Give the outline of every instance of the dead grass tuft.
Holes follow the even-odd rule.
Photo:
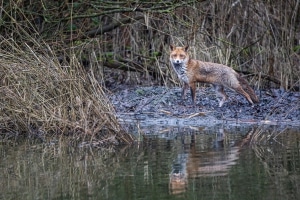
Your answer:
[[[13,41],[2,38],[2,46],[8,47],[5,50],[1,49],[0,64],[0,126],[5,132],[18,134],[25,134],[30,133],[38,136],[42,136],[46,134],[62,134],[75,136],[87,140],[107,141],[104,143],[127,143],[132,143],[133,138],[124,131],[117,121],[114,110],[101,87],[93,76],[87,74],[79,63],[75,56],[70,56],[70,66],[62,66],[57,59],[50,47],[33,41],[33,43],[38,44],[34,49],[25,44],[21,46]]]

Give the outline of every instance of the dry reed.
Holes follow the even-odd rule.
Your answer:
[[[0,51],[0,108],[1,112],[0,119],[0,125],[2,132],[13,133],[20,135],[29,133],[38,137],[43,137],[47,134],[63,134],[75,136],[87,140],[96,141],[100,144],[132,143],[133,138],[122,129],[115,116],[114,110],[101,87],[93,76],[85,71],[79,63],[75,56],[71,57],[69,66],[62,66],[57,59],[50,47],[43,43],[33,40],[35,50],[26,44],[19,45],[18,43],[12,40],[8,40],[2,37],[1,39],[1,45],[7,48]]]
[[[179,85],[178,80],[169,65],[168,58],[169,44],[173,43],[179,45],[190,44],[192,57],[202,60],[216,62],[228,65],[238,71],[246,74],[251,84],[259,88],[280,87],[286,89],[299,89],[300,37],[300,30],[298,25],[300,21],[300,0],[250,1],[224,1],[220,0],[208,1],[191,1],[166,2],[162,1],[156,2],[100,1],[65,3],[59,6],[55,3],[50,1],[46,2],[33,1],[29,7],[22,1],[9,1],[3,4],[3,18],[5,23],[1,24],[1,34],[19,40],[26,40],[26,37],[18,35],[19,26],[25,27],[29,35],[35,35],[46,40],[59,56],[65,57],[67,49],[65,43],[72,42],[77,45],[70,45],[80,62],[88,62],[97,80],[111,79],[111,73],[103,73],[103,67],[113,68],[112,73],[118,73],[115,77],[121,77],[134,83],[143,84],[150,84]],[[131,71],[125,75],[114,68]],[[94,41],[86,37],[95,37]]]

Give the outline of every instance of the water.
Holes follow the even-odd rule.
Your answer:
[[[198,127],[159,127],[156,126],[138,129],[146,135],[145,142],[129,147],[124,147],[118,151],[107,152],[100,149],[86,147],[82,148],[72,147],[64,139],[50,140],[46,143],[33,142],[28,140],[22,141],[1,140],[0,147],[0,191],[0,199],[246,199],[297,199],[300,195],[300,135],[298,129],[294,127],[277,127],[273,126],[263,127],[224,127],[220,126],[212,128]]]

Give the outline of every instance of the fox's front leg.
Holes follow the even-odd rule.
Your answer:
[[[190,89],[192,98],[192,104],[195,105],[196,99],[196,83],[192,83],[189,85]]]
[[[190,86],[186,83],[185,82],[182,89],[181,98],[182,103],[183,102],[185,98],[187,91],[187,90],[189,87]]]

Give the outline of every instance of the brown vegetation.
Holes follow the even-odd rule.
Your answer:
[[[134,71],[153,83],[179,83],[176,77],[170,68],[167,55],[169,42],[179,45],[190,43],[192,56],[199,60],[215,62],[231,66],[236,70],[249,76],[251,83],[259,88],[266,87],[299,88],[300,38],[300,23],[299,0],[253,1],[238,0],[224,1],[220,0],[208,1],[140,1],[84,1],[76,0],[71,2],[65,1],[30,1],[29,5],[26,1],[9,1],[3,5],[1,30],[1,34],[17,41],[27,41],[26,35],[19,35],[19,28],[25,29],[27,33],[41,40],[45,40],[61,60],[69,60],[71,48],[81,63],[92,68],[98,81],[103,81],[103,75],[106,81],[112,83],[117,79],[111,77],[111,73],[102,74],[105,69],[117,68],[122,70],[113,75],[124,77],[122,71]],[[135,79],[133,83],[141,83],[140,79]],[[126,80],[135,77],[135,73],[130,73],[131,77]]]
[[[115,111],[106,97],[102,87],[98,83],[92,74],[87,74],[79,64],[78,60],[74,56],[70,61],[70,66],[61,66],[48,45],[33,40],[35,51],[25,43],[22,47],[12,40],[1,37],[1,45],[7,48],[1,50],[0,67],[0,133],[8,133],[9,136],[15,136],[27,134],[34,137],[44,140],[47,135],[55,134],[61,134],[74,136],[75,141],[79,140],[87,140],[102,146],[121,144],[129,144],[133,142],[133,138],[122,129],[115,116]],[[41,50],[46,47],[42,53],[36,53],[37,49]]]
[[[300,65],[300,23],[299,0],[252,1],[236,0],[225,1],[221,0],[207,1],[203,0],[175,1],[105,1],[101,0],[83,1],[79,0],[69,1],[2,1],[0,30],[1,40],[0,52],[1,56],[0,72],[1,114],[0,122],[2,127],[11,127],[15,130],[47,129],[62,132],[81,132],[91,134],[107,129],[120,133],[120,128],[114,116],[114,112],[106,98],[102,87],[96,83],[109,85],[124,81],[132,81],[137,84],[163,84],[167,85],[178,84],[178,80],[169,65],[168,56],[168,48],[170,43],[178,45],[190,44],[192,57],[200,60],[220,63],[231,66],[236,70],[247,75],[251,84],[257,88],[280,87],[287,89],[299,89]]]

